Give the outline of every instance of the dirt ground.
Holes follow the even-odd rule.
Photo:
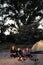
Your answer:
[[[11,58],[10,56],[10,52],[5,52],[7,51],[3,52],[0,52],[0,65],[43,65],[43,54],[37,54],[36,57],[40,60],[37,62],[33,62],[35,61],[31,60],[28,58],[24,61],[18,61],[18,58]]]

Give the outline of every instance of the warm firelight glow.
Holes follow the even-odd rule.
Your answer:
[[[23,60],[22,56],[20,59]]]
[[[33,45],[32,49],[33,53],[35,51],[43,51],[43,40],[41,40],[37,42]]]
[[[18,60],[21,61],[24,59],[22,57],[18,57]]]

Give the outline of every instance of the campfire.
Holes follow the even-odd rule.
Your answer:
[[[23,57],[18,57],[19,62],[20,61],[23,61],[24,60]]]

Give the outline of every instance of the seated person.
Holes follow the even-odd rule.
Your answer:
[[[23,54],[23,53],[21,49],[19,47],[18,49],[18,56],[21,56],[22,58]]]
[[[28,48],[26,48],[25,53],[27,57],[32,57],[31,52],[32,51]]]
[[[25,49],[22,50],[23,54],[23,58],[24,57],[26,56],[25,51]]]
[[[15,58],[16,56],[17,58],[17,51],[15,46],[13,45],[12,44],[10,51],[11,55],[10,56]]]

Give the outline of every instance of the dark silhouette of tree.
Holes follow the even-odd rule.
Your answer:
[[[22,0],[23,1],[19,0],[1,0],[0,7],[0,18],[1,16],[2,20],[0,20],[1,23],[2,21],[2,24],[0,24],[1,34],[5,34],[4,33],[8,28],[8,30],[10,33],[8,34],[13,35],[15,35],[15,39],[16,43],[28,43],[26,44],[33,42],[33,43],[41,39],[43,39],[43,30],[42,29],[38,29],[39,24],[40,26],[40,22],[43,18],[43,0],[39,1],[41,0],[24,0],[26,1]],[[11,21],[15,24],[11,24],[5,25],[7,23],[5,22],[9,20]],[[15,33],[16,30],[16,35]],[[42,27],[43,27],[43,26],[42,25]],[[10,29],[10,30],[9,31],[9,29]],[[41,36],[40,37],[40,35],[41,35]]]

